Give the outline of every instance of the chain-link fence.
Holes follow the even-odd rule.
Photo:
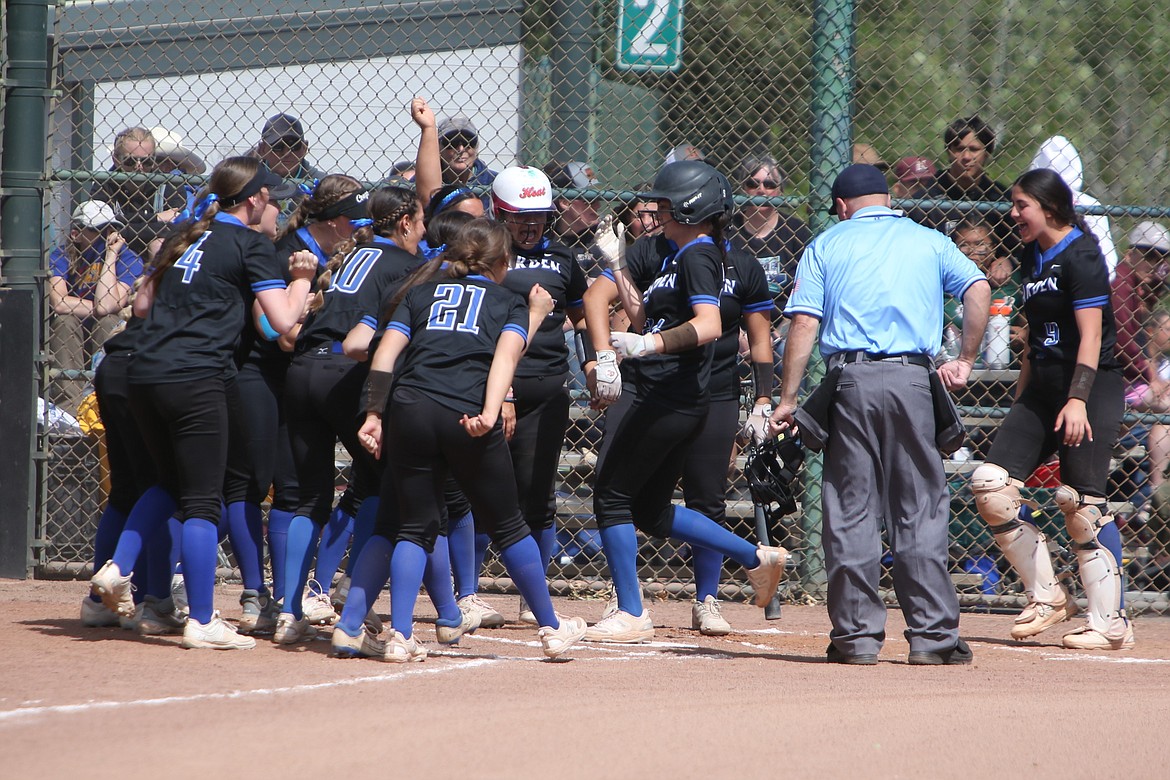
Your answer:
[[[89,389],[93,363],[161,223],[186,206],[203,173],[226,155],[253,153],[291,180],[344,171],[372,184],[410,170],[419,138],[406,107],[412,95],[426,95],[439,118],[464,116],[473,174],[514,164],[587,163],[596,179],[566,180],[560,231],[586,250],[597,214],[613,210],[638,230],[630,199],[666,161],[699,154],[729,175],[739,195],[735,241],[758,257],[782,306],[803,244],[824,226],[825,183],[848,157],[886,167],[897,201],[911,216],[948,233],[994,282],[992,326],[971,386],[957,398],[969,427],[969,443],[945,464],[952,488],[953,573],[966,604],[1018,602],[1019,587],[974,508],[965,478],[982,459],[1011,399],[1022,350],[1014,335],[1022,300],[1013,274],[1015,239],[1004,206],[969,204],[1004,201],[1006,183],[1034,165],[1056,168],[1075,191],[1115,275],[1114,303],[1131,404],[1115,454],[1109,498],[1123,536],[1132,607],[1165,608],[1170,584],[1170,536],[1158,489],[1170,455],[1166,384],[1170,379],[1170,326],[1157,313],[1165,297],[1166,252],[1143,219],[1169,224],[1170,18],[1155,0],[1088,4],[1059,0],[956,0],[936,6],[897,1],[858,5],[836,0],[618,0],[605,4],[579,0],[281,3],[244,0],[180,8],[145,2],[67,3],[57,8],[54,43],[57,94],[52,119],[53,186],[48,216],[52,252],[47,254],[44,500],[39,509],[42,565],[60,568],[86,563],[105,492],[100,427]],[[606,576],[589,495],[601,424],[574,378],[575,401],[556,492],[562,529],[550,577],[568,587],[589,590]],[[791,596],[823,595],[819,534],[819,463],[811,459],[798,483],[799,512],[765,518],[768,533],[795,553],[788,585]],[[645,540],[639,570],[652,591],[685,594],[692,581],[686,548]],[[116,208],[128,242],[113,278],[101,277],[101,242],[85,229],[106,224],[99,205],[75,214],[88,199]],[[743,477],[744,453],[727,453],[729,525],[750,539],[756,532],[755,511]],[[1070,572],[1066,533],[1050,496],[1059,474],[1047,463],[1031,479],[1044,527]],[[963,313],[950,302],[942,349],[952,349]],[[728,571],[726,596],[738,593],[743,574]],[[786,323],[777,315],[773,334],[780,355]],[[501,577],[503,569],[490,557],[486,576]]]

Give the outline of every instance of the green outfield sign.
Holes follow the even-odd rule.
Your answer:
[[[681,67],[682,59],[683,0],[619,0],[619,9],[617,23],[617,56],[616,67],[621,70],[671,72],[676,71]]]

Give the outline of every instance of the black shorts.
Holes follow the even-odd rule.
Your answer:
[[[1098,370],[1086,407],[1093,438],[1075,447],[1063,445],[1063,432],[1053,430],[1057,417],[1067,400],[1074,366],[1066,364],[1032,363],[1029,383],[997,431],[987,461],[1006,469],[1012,478],[1025,481],[1035,469],[1055,452],[1059,457],[1062,482],[1085,495],[1106,497],[1113,447],[1117,440],[1124,408],[1124,380],[1120,370]]]

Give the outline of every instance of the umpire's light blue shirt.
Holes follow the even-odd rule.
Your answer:
[[[825,357],[838,352],[860,350],[874,353],[935,355],[940,350],[943,327],[943,292],[960,299],[969,287],[986,276],[944,234],[918,224],[889,208],[871,205],[822,233],[806,249],[797,268],[794,288],[784,313],[789,317],[800,312],[821,319],[820,352]]]

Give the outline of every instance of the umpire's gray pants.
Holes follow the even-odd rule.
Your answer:
[[[828,573],[828,610],[832,625],[831,640],[846,655],[877,653],[885,640],[886,609],[878,593],[881,553],[880,524],[884,522],[893,558],[893,584],[907,624],[906,636],[912,651],[939,652],[955,647],[958,637],[958,600],[948,572],[948,534],[949,496],[941,456],[934,444],[935,428],[927,368],[891,362],[866,362],[847,365],[839,377],[825,452],[823,494],[824,523],[823,540]]]

